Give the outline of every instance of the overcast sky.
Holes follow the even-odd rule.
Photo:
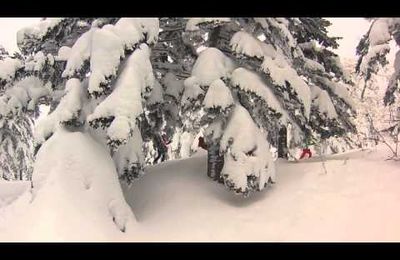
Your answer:
[[[337,51],[341,58],[355,58],[355,49],[359,41],[363,35],[369,28],[369,22],[362,18],[327,18],[332,22],[332,26],[328,27],[330,36],[340,36],[344,38],[338,42],[340,45]],[[0,44],[4,46],[10,53],[17,50],[16,39],[16,34],[17,30],[25,26],[38,22],[40,18],[0,18]]]

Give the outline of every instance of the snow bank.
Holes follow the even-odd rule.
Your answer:
[[[18,198],[18,197],[31,187],[31,185],[30,181],[5,181],[1,179],[0,180],[0,208],[4,207],[8,205]]]
[[[114,164],[107,151],[87,134],[78,132],[73,133],[59,130],[41,147],[38,154],[33,175],[33,190],[25,193],[12,204],[0,210],[0,241],[77,241],[102,240],[107,241],[122,240],[128,236],[134,237],[133,229],[136,221],[130,208],[125,202],[117,176]]]

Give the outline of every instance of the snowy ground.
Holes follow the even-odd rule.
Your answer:
[[[144,232],[137,237],[144,240],[205,241],[232,241],[241,240],[252,241],[267,240],[292,241],[305,240],[332,241],[400,240],[400,183],[399,162],[385,161],[385,147],[377,152],[360,151],[328,157],[326,163],[327,175],[318,159],[313,159],[299,163],[280,161],[277,168],[277,182],[275,186],[246,199],[233,195],[215,182],[211,182],[204,176],[206,161],[204,156],[176,162],[170,162],[148,169],[148,174],[138,181],[127,195],[129,201]]]
[[[277,183],[273,187],[246,199],[232,194],[220,185],[206,178],[206,159],[204,153],[185,160],[167,162],[163,164],[147,168],[147,174],[133,185],[129,191],[125,188],[125,195],[135,214],[137,221],[134,231],[125,233],[124,240],[137,241],[297,241],[360,241],[383,240],[400,240],[400,183],[399,162],[385,161],[387,154],[385,147],[378,147],[378,151],[357,151],[327,157],[325,174],[320,160],[315,158],[297,163],[283,161],[279,161],[277,167]],[[15,184],[1,182],[0,191]],[[0,240],[8,240],[8,234],[4,232],[0,236]],[[2,212],[7,206],[0,207],[0,221]],[[77,229],[70,232],[77,233]],[[14,234],[13,239],[18,239]]]

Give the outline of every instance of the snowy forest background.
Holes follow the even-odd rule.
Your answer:
[[[400,226],[395,216],[400,214],[398,208],[381,205],[393,205],[400,197],[397,190],[399,118],[398,81],[400,75],[398,51],[391,65],[387,59],[398,49],[400,18],[367,18],[370,25],[354,51],[356,57],[341,59],[336,53],[340,38],[329,34],[330,21],[322,18],[47,18],[18,30],[16,35],[19,51],[15,52],[0,47],[0,240],[9,240],[209,240],[368,239],[395,239],[400,237]],[[312,215],[322,222],[337,220],[347,210],[349,215],[362,217],[366,209],[375,212],[357,225],[357,218],[341,220],[354,227],[351,233],[344,228],[306,229],[316,223],[307,219]],[[300,152],[305,146],[311,149],[314,158],[299,160]],[[344,210],[335,214],[327,214],[338,201]],[[367,231],[360,227],[371,223],[376,226]],[[364,204],[365,189],[369,191],[368,204]],[[390,221],[383,217],[388,211],[392,213]],[[204,143],[199,146],[199,137],[204,137]],[[373,193],[377,188],[388,193]],[[385,170],[386,176],[374,175]],[[217,228],[225,220],[227,226]],[[333,198],[342,194],[342,201]]]

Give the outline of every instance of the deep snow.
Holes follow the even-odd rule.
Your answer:
[[[277,182],[274,187],[255,194],[247,199],[234,195],[218,184],[205,178],[206,157],[200,156],[181,161],[165,163],[148,169],[148,174],[138,181],[127,194],[128,202],[133,208],[142,230],[135,239],[150,241],[158,240],[189,241],[326,241],[351,241],[400,240],[400,191],[397,186],[400,182],[399,162],[387,161],[385,146],[376,151],[357,151],[345,154],[329,156],[326,161],[327,174],[325,174],[320,159],[314,158],[297,163],[284,161],[279,161],[277,165]]]
[[[273,187],[245,198],[233,194],[219,184],[208,179],[206,175],[206,161],[205,152],[201,151],[189,159],[166,162],[146,169],[147,174],[135,183],[130,189],[123,187],[128,203],[132,207],[137,220],[131,232],[115,234],[110,229],[117,230],[102,210],[98,210],[85,204],[84,199],[77,196],[70,198],[79,209],[84,204],[90,214],[96,214],[102,226],[95,226],[85,213],[74,210],[74,215],[69,217],[82,222],[71,226],[69,221],[60,213],[66,205],[46,204],[26,212],[26,205],[20,201],[0,208],[0,240],[25,240],[24,230],[34,231],[29,238],[33,240],[57,240],[55,234],[47,231],[55,226],[55,222],[48,223],[49,216],[57,215],[59,219],[58,225],[64,225],[64,234],[71,233],[66,240],[78,240],[89,237],[84,233],[95,227],[103,231],[101,237],[99,231],[90,236],[94,240],[113,240],[120,239],[132,241],[355,241],[400,240],[400,188],[399,162],[385,160],[388,154],[385,147],[379,146],[377,150],[355,151],[338,155],[327,156],[325,162],[327,173],[325,175],[320,158],[313,158],[296,163],[279,160],[277,164],[277,182]],[[26,223],[15,219],[15,214],[6,222],[1,223],[5,216],[18,209],[29,219],[43,219],[43,221],[30,221]],[[0,190],[16,184],[0,182]],[[29,227],[34,223],[42,223],[34,229]],[[64,198],[57,203],[65,203]],[[6,230],[4,226],[12,227]]]

